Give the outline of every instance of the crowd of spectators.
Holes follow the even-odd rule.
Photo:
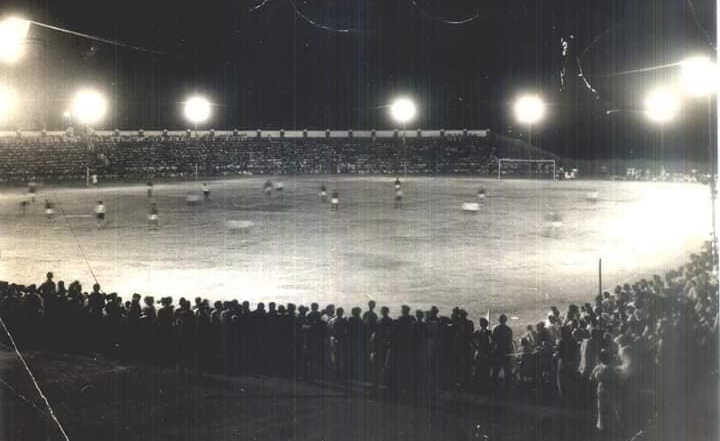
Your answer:
[[[397,397],[401,394],[433,394],[443,389],[517,397],[521,392],[534,391],[546,404],[593,410],[597,431],[616,435],[637,433],[653,416],[671,414],[677,400],[692,394],[695,386],[718,385],[718,314],[717,257],[706,244],[701,253],[692,255],[689,263],[665,275],[619,286],[582,305],[570,304],[565,312],[551,306],[546,319],[514,333],[503,314],[491,320],[482,316],[475,325],[464,310],[456,307],[447,317],[437,309],[411,311],[410,306],[402,306],[399,316],[391,318],[389,309],[369,302],[365,311],[355,306],[348,311],[335,305],[251,304],[237,300],[212,302],[202,298],[174,300],[168,296],[157,300],[134,293],[128,301],[113,293],[105,294],[97,283],[87,293],[79,282],[56,282],[51,272],[42,284],[25,286],[4,283],[0,285],[0,316],[20,347],[81,352],[101,352],[112,356],[237,375],[260,374],[310,380],[366,383]]]
[[[214,135],[206,134],[198,137],[173,135],[131,136],[94,135],[84,136],[62,136],[56,135],[17,137],[0,137],[0,182],[27,182],[32,178],[44,181],[84,180],[88,172],[102,179],[143,179],[148,176],[178,178],[194,176],[223,176],[263,174],[393,174],[406,170],[413,174],[450,174],[454,173],[493,174],[498,166],[491,138],[472,136],[445,136],[441,138],[337,138],[317,139],[263,138],[229,135]]]

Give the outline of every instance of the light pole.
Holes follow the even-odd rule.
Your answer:
[[[392,118],[397,122],[401,124],[402,131],[403,153],[403,174],[407,176],[407,148],[405,132],[406,124],[415,118],[417,111],[416,105],[410,98],[404,97],[396,98],[390,107],[390,113]]]
[[[0,127],[10,122],[13,118],[17,105],[18,99],[15,90],[7,86],[0,84]]]
[[[717,183],[716,158],[715,151],[717,146],[713,147],[713,134],[712,101],[713,95],[718,91],[720,70],[717,64],[706,56],[695,56],[686,59],[680,63],[681,71],[681,83],[686,94],[696,97],[705,97],[706,103],[707,129],[707,143],[709,166],[709,183],[711,199],[712,221],[712,243],[713,251],[716,251],[716,209]]]
[[[30,45],[39,45],[43,55],[39,55],[39,50],[34,50],[30,65],[26,66],[18,75],[24,83],[30,82],[30,88],[26,86],[22,89],[31,89],[30,95],[25,96],[24,100],[33,102],[32,107],[28,108],[31,115],[40,115],[39,122],[43,129],[47,128],[48,88],[47,58],[48,54],[47,43],[44,39],[28,37],[31,21],[16,17],[8,17],[0,20],[0,63],[7,64],[14,64],[26,55],[26,47]],[[38,121],[34,117],[26,121],[34,129]]]
[[[81,123],[83,126],[83,135],[85,139],[87,150],[86,177],[86,185],[90,184],[90,164],[92,147],[90,141],[90,129],[92,125],[100,122],[104,117],[107,111],[107,102],[104,96],[97,91],[88,89],[78,91],[73,99],[69,116]]]
[[[196,95],[189,98],[184,105],[184,114],[187,120],[192,123],[196,135],[197,137],[197,127],[199,123],[203,123],[207,121],[211,114],[211,104],[209,100],[201,96]],[[197,181],[198,175],[198,166],[196,162],[195,167],[195,178]]]
[[[650,121],[659,125],[660,131],[660,152],[662,156],[665,153],[664,144],[664,131],[665,125],[675,117],[680,107],[680,102],[675,92],[670,88],[662,87],[653,90],[647,94],[644,104],[645,114]]]
[[[543,118],[545,114],[546,108],[545,102],[536,94],[526,94],[528,95],[523,95],[516,99],[513,107],[515,119],[520,123],[528,126],[528,159],[531,159],[530,154],[532,143],[532,131],[533,125],[539,123]],[[528,163],[530,175],[532,171],[532,166],[530,162]]]

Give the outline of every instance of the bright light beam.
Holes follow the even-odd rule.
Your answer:
[[[390,107],[390,113],[392,118],[403,125],[411,121],[415,118],[417,111],[415,103],[410,99],[406,97],[402,97],[395,100]]]
[[[82,90],[76,94],[73,100],[70,113],[72,118],[85,125],[90,125],[95,124],[103,119],[107,110],[107,102],[104,96],[98,92],[93,90]]]
[[[206,98],[199,96],[193,96],[186,101],[184,107],[184,115],[190,122],[196,125],[204,122],[209,119],[211,112],[211,104]]]
[[[720,72],[716,63],[712,62],[710,58],[705,56],[695,56],[682,61],[680,65],[681,69],[680,76],[681,82],[686,93],[693,96],[707,96],[717,92]]]
[[[545,114],[546,106],[543,100],[537,95],[524,95],[517,99],[514,105],[514,114],[517,121],[523,124],[533,125],[541,121]]]
[[[10,17],[0,21],[0,61],[7,63],[14,63],[23,55],[23,43],[28,34],[30,23],[29,21],[15,17]]]
[[[675,117],[680,108],[680,102],[674,91],[668,88],[660,88],[652,91],[647,95],[644,104],[644,108],[647,116],[651,121],[662,124],[667,123]]]

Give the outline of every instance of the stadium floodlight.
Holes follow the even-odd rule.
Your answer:
[[[87,126],[94,124],[102,120],[107,110],[107,102],[104,96],[98,92],[93,90],[82,90],[75,95],[72,104],[70,114],[72,118]]]
[[[680,106],[680,102],[675,92],[669,88],[659,88],[650,92],[645,99],[644,106],[645,112],[648,118],[655,123],[664,124],[673,119],[679,110]]]
[[[16,17],[9,17],[0,21],[0,61],[7,63],[12,63],[16,61],[22,56],[23,50],[23,43],[29,30],[30,22],[26,20]]]
[[[400,97],[395,100],[390,107],[390,113],[393,119],[404,126],[415,118],[417,110],[415,103],[410,98],[404,97]]]
[[[680,75],[681,82],[686,93],[693,96],[707,96],[715,93],[718,89],[720,80],[718,66],[708,56],[695,56],[686,59],[680,63],[681,70]]]
[[[516,100],[514,106],[514,113],[517,121],[523,124],[534,125],[541,121],[545,114],[546,106],[543,100],[538,95],[530,94],[528,95],[523,95]]]
[[[196,126],[197,124],[205,122],[209,119],[211,111],[211,105],[210,101],[203,97],[199,96],[193,96],[186,101],[184,107],[184,114],[186,118]]]
[[[12,117],[18,101],[17,96],[15,90],[11,88],[6,86],[0,85],[0,124],[3,124],[9,121]]]

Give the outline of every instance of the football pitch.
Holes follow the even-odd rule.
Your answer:
[[[95,275],[105,292],[117,292],[126,300],[133,294],[179,297],[259,302],[330,303],[346,307],[363,306],[372,298],[396,315],[402,303],[425,311],[435,304],[447,315],[455,305],[466,309],[474,321],[490,309],[494,318],[504,311],[517,326],[539,320],[553,304],[564,310],[569,302],[589,302],[598,290],[598,258],[602,258],[604,289],[664,272],[684,263],[710,237],[711,207],[708,188],[699,184],[631,182],[495,180],[474,178],[404,177],[402,208],[393,208],[394,176],[372,177],[271,177],[284,182],[284,191],[267,200],[262,189],[267,176],[208,181],[211,191],[210,200],[192,206],[185,201],[188,195],[201,195],[201,181],[157,182],[150,200],[144,184],[101,184],[99,188],[44,186],[24,215],[20,213],[20,201],[28,198],[25,188],[0,188],[0,279],[24,284],[41,283],[47,270],[68,284],[77,278],[89,292]],[[339,210],[335,211],[317,195],[323,179],[330,194],[336,188],[340,197]],[[106,226],[97,230],[92,208],[99,199],[107,206]],[[147,219],[150,201],[158,203],[160,230],[150,232]],[[488,194],[478,213],[463,212],[463,202],[475,202],[481,186]],[[545,218],[552,212],[562,215],[562,226],[555,232],[548,231]],[[57,212],[54,221],[46,221],[43,200],[53,201]],[[597,202],[586,201],[587,193],[599,191]]]

